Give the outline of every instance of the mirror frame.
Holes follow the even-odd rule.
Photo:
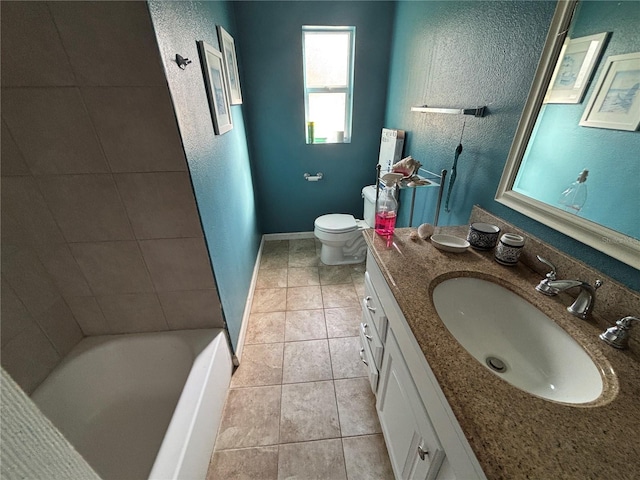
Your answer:
[[[640,240],[639,240],[521,194],[512,189],[551,78],[570,25],[578,0],[559,0],[552,20],[545,44],[523,112],[521,116],[495,198],[496,201],[618,260],[640,270]]]

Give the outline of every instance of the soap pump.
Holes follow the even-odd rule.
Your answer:
[[[585,168],[579,175],[577,179],[563,191],[558,202],[565,211],[576,214],[583,208],[587,198],[587,187],[586,182],[589,171]]]
[[[389,239],[393,237],[395,226],[398,204],[394,196],[395,186],[389,185],[382,188],[377,201],[375,217],[375,232],[385,238]]]

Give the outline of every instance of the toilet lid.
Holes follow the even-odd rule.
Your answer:
[[[326,232],[341,233],[345,233],[351,231],[356,230],[357,226],[355,218],[351,215],[347,214],[329,214],[318,217],[315,221],[315,227]]]

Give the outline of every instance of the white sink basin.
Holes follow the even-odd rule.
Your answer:
[[[590,402],[598,398],[604,389],[600,371],[591,358],[573,338],[543,313],[514,293],[494,283],[476,278],[459,277],[447,280],[436,286],[433,293],[433,300],[439,316],[449,331],[470,354],[496,375],[520,389],[543,398],[566,403],[577,404]]]

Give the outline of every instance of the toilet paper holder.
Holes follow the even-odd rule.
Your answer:
[[[317,175],[312,175],[308,173],[304,173],[303,178],[304,176],[304,179],[310,182],[315,182],[321,180],[323,177],[323,173],[321,172],[319,172],[315,174]]]

